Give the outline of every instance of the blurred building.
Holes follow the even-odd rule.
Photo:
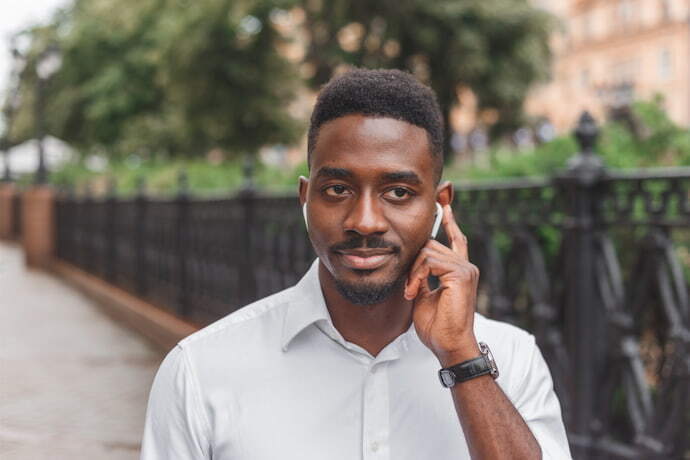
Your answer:
[[[559,132],[571,129],[582,110],[586,109],[601,120],[635,100],[650,99],[657,93],[663,97],[665,109],[671,118],[681,125],[690,126],[690,0],[533,0],[535,4],[551,12],[561,20],[561,26],[552,38],[553,61],[551,82],[534,87],[524,106],[529,115],[547,118]]]

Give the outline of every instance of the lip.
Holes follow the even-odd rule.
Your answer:
[[[338,252],[345,266],[352,269],[365,270],[370,270],[378,268],[385,264],[394,254],[390,251],[372,250],[374,251],[356,251]]]

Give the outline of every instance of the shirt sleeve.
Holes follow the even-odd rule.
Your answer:
[[[141,451],[141,460],[193,460],[210,459],[209,426],[204,414],[197,382],[184,349],[178,345],[166,356],[157,373],[150,392]]]
[[[547,365],[532,335],[530,335],[526,355],[528,361],[526,376],[515,394],[513,403],[529,427],[541,447],[543,460],[565,460],[572,459],[562,417],[560,405],[554,390],[551,376]]]

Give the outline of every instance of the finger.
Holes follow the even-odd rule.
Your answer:
[[[458,257],[457,255],[451,251],[448,247],[434,240],[429,240],[419,252],[418,255],[409,271],[411,275],[424,261],[429,256],[434,256],[438,258],[448,258],[448,256]],[[408,276],[408,285],[412,279]]]
[[[429,250],[434,251],[440,255],[450,256],[452,258],[457,258],[457,254],[449,247],[442,243],[436,240],[429,240],[425,245]]]
[[[405,290],[404,297],[409,300],[416,298],[422,288],[425,282],[428,290],[428,278],[430,270],[429,265],[425,263],[418,266],[415,270],[410,273],[409,277],[409,281],[407,286]]]
[[[418,286],[418,290],[417,295],[425,295],[432,291],[429,285],[428,276],[421,279],[420,280]]]
[[[408,288],[411,287],[413,279],[411,276],[424,262],[427,257],[432,256],[442,260],[446,260],[450,262],[457,262],[458,255],[447,246],[435,240],[428,240],[419,252],[408,273],[409,273],[405,288],[405,297],[407,297]]]
[[[443,223],[445,231],[450,241],[451,249],[465,261],[469,260],[468,258],[467,239],[460,229],[455,220],[450,205],[445,205],[444,208]]]
[[[414,299],[420,294],[425,294],[430,292],[428,284],[428,278],[431,274],[440,278],[447,274],[458,270],[458,264],[453,261],[446,258],[440,258],[435,255],[430,255],[424,258],[424,262],[411,272],[409,279],[411,279],[405,291],[405,299]]]
[[[421,265],[425,256],[421,256],[417,258],[413,267],[410,271],[408,275],[404,291],[404,298],[410,300],[416,297],[418,293],[420,281],[418,278]]]

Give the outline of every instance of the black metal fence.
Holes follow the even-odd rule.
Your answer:
[[[15,192],[12,198],[12,217],[11,221],[12,223],[12,227],[11,231],[13,239],[20,239],[22,234],[21,203],[22,198],[20,190]]]
[[[269,197],[247,192],[231,198],[200,200],[190,198],[183,188],[181,193],[173,200],[149,199],[142,192],[135,199],[121,200],[111,196],[97,199],[87,196],[79,198],[61,197],[57,202],[57,252],[60,259],[67,261],[197,323],[205,324],[257,299],[295,283],[305,272],[314,256],[301,221],[299,207],[295,196]]]
[[[606,170],[592,151],[597,132],[592,120],[584,116],[576,132],[582,149],[564,172],[548,179],[530,179],[488,184],[457,184],[454,206],[462,227],[469,237],[471,256],[482,272],[478,309],[489,316],[519,325],[534,333],[553,374],[556,389],[562,403],[573,454],[578,459],[690,459],[690,309],[687,284],[690,277],[690,168],[620,172]],[[200,201],[188,197],[183,183],[179,196],[172,200],[151,200],[142,194],[132,200],[63,197],[57,201],[59,257],[194,320],[205,324],[251,301],[296,283],[314,257],[302,223],[297,197],[265,197],[248,190],[232,198]]]

